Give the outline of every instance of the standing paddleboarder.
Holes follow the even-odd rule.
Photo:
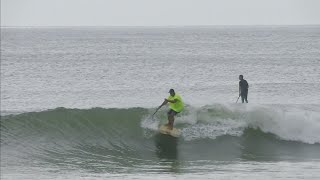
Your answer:
[[[243,75],[239,75],[239,97],[241,96],[242,103],[244,103],[245,100],[247,104],[248,102],[247,98],[248,96],[248,90],[249,86],[248,82],[244,79],[243,80]]]
[[[169,92],[170,94],[164,101],[157,109],[156,112],[163,106],[169,103],[170,109],[167,114],[168,116],[168,123],[165,125],[169,128],[168,129],[172,130],[173,128],[174,120],[174,116],[181,112],[183,110],[184,106],[181,96],[179,94],[175,93],[174,89],[170,89]]]

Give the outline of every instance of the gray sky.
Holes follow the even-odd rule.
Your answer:
[[[176,26],[183,25],[278,25],[301,24],[320,24],[320,0],[1,0],[1,26],[165,26],[172,25]]]

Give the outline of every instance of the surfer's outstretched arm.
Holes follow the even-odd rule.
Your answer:
[[[166,98],[163,103],[159,106],[153,114],[152,116],[156,114],[156,113],[162,106],[167,104],[168,102]]]
[[[168,100],[166,98],[164,101],[157,109],[161,109],[160,108],[168,103]]]

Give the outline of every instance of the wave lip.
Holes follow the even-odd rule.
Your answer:
[[[278,137],[283,140],[296,141],[302,142],[310,144],[320,143],[320,110],[316,111],[311,108],[306,107],[292,106],[287,106],[273,105],[272,107],[268,106],[262,107],[256,107],[252,109],[247,117],[249,123],[249,127],[257,128],[261,129],[264,133],[270,133],[274,134]]]

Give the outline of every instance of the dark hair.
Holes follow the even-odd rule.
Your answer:
[[[170,89],[169,92],[170,93],[171,92],[175,92],[174,89]]]
[[[243,78],[243,75],[240,75],[238,76]]]

